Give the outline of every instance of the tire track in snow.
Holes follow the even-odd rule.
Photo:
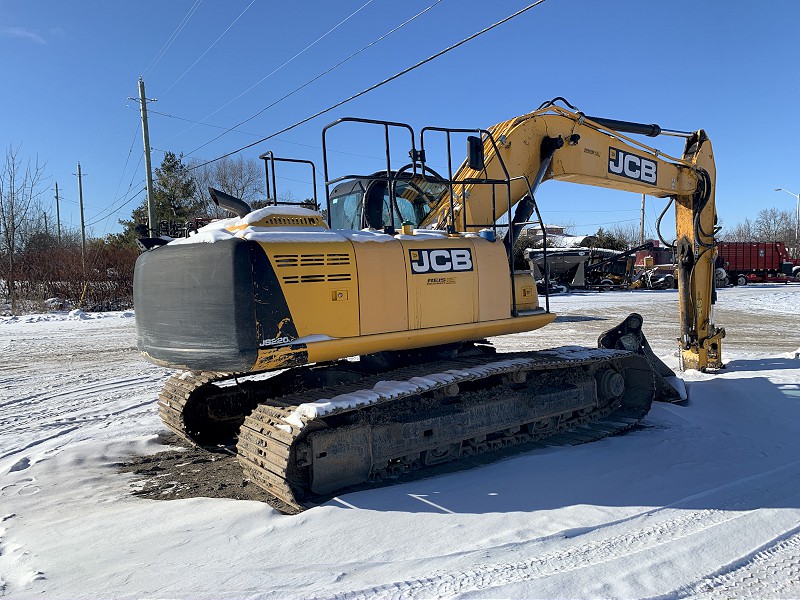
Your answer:
[[[74,432],[81,428],[78,426],[74,426],[58,432],[50,436],[36,440],[20,448],[12,449],[0,456],[0,460],[7,458],[25,451],[29,449],[40,445],[48,441],[54,440]]]
[[[739,487],[790,469],[789,475],[782,475],[782,481],[800,476],[798,470],[799,460],[771,471],[748,477],[666,506],[649,511],[646,515],[633,518],[644,523],[655,518],[660,520],[635,529],[620,527],[619,522],[590,529],[573,538],[576,544],[560,550],[548,552],[528,560],[505,563],[483,564],[470,569],[437,572],[428,577],[408,580],[322,597],[346,600],[381,598],[430,597],[445,597],[544,578],[628,558],[638,553],[660,546],[676,542],[710,529],[750,515],[792,493],[770,481],[720,500],[717,508],[685,510],[679,505],[720,490]],[[588,538],[607,529],[613,531],[623,529],[622,533],[598,539]],[[539,540],[533,540],[514,544],[522,548]],[[481,549],[483,554],[492,549]],[[794,540],[788,546],[793,549]]]
[[[717,572],[690,586],[682,588],[664,596],[671,598],[696,598],[724,599],[736,597],[771,598],[800,598],[800,525],[771,540],[742,558],[723,567]]]
[[[143,374],[121,379],[102,380],[84,385],[74,385],[66,389],[61,385],[56,385],[38,393],[11,399],[0,404],[0,408],[21,404],[25,405],[67,397],[82,399],[89,395],[131,387],[131,384],[148,385],[159,381],[165,376],[161,373],[155,374]]]
[[[476,566],[472,569],[450,572],[440,572],[426,578],[409,580],[332,596],[338,600],[347,600],[376,598],[429,597],[447,597],[498,586],[535,580],[624,558],[636,553],[701,532],[711,527],[725,523],[746,514],[720,510],[706,510],[691,512],[650,526],[596,541],[589,541],[563,550],[546,553],[529,560]]]
[[[56,385],[37,394],[17,399],[0,406],[0,428],[14,432],[8,438],[0,456],[1,460],[23,453],[32,448],[88,427],[104,427],[124,414],[133,415],[150,411],[157,398],[156,391],[151,389],[164,377],[161,370],[148,370],[131,376],[97,379],[98,373],[91,373],[94,381],[76,384],[74,379],[69,379],[70,386]]]
[[[41,430],[53,429],[57,427],[62,427],[66,424],[74,424],[74,425],[58,431],[52,435],[37,440],[28,444],[21,448],[11,450],[0,456],[0,460],[4,459],[39,445],[45,442],[50,441],[79,430],[85,425],[89,425],[107,421],[120,415],[136,411],[139,409],[152,407],[156,400],[152,399],[114,411],[87,417],[59,419],[57,422],[42,425]]]
[[[84,385],[73,385],[66,389],[61,385],[54,390],[46,390],[36,395],[18,399],[2,404],[0,408],[6,408],[0,418],[0,427],[12,425],[17,429],[29,423],[41,424],[43,419],[54,418],[62,420],[74,418],[68,414],[75,411],[98,408],[104,401],[120,398],[118,392],[123,391],[131,392],[125,396],[138,395],[161,380],[161,374],[150,374],[120,379],[109,379]],[[152,395],[154,400],[158,396],[155,389]],[[37,402],[30,402],[34,397]]]

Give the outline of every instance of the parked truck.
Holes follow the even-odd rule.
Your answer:
[[[792,259],[789,254],[783,242],[722,242],[718,244],[717,266],[725,270],[728,279],[732,284],[739,285],[755,282],[787,282],[800,279],[800,259]]]

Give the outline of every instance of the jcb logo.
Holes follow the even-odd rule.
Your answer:
[[[612,147],[609,150],[609,164],[608,168],[609,172],[646,183],[656,185],[657,179],[657,163],[652,160],[629,153]]]
[[[473,263],[470,249],[464,248],[462,249],[436,249],[432,250],[422,249],[409,251],[410,259],[410,265],[413,273],[418,274],[469,271],[473,271]]]

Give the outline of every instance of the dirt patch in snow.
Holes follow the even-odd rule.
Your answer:
[[[172,433],[160,433],[159,442],[171,449],[150,455],[138,456],[120,466],[119,471],[126,473],[133,473],[134,477],[131,483],[134,495],[151,499],[168,500],[202,497],[262,501],[283,512],[291,509],[244,478],[241,467],[235,455],[235,447],[203,448],[188,446]]]

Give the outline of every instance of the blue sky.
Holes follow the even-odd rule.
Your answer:
[[[76,164],[82,162],[86,219],[96,237],[119,229],[116,219],[128,217],[143,195],[125,203],[143,188],[144,172],[138,103],[127,99],[137,95],[137,77],[143,75],[150,103],[150,137],[155,169],[166,150],[208,160],[271,134],[400,71],[530,4],[525,0],[405,0],[362,0],[271,2],[264,0],[142,0],[132,3],[102,1],[6,0],[0,1],[0,55],[4,80],[0,103],[2,148],[21,146],[21,154],[45,161],[50,190],[58,180],[63,224],[78,226]],[[525,14],[388,85],[243,153],[249,159],[267,151],[321,163],[321,127],[341,116],[355,116],[408,122],[417,130],[423,126],[484,127],[533,110],[543,101],[562,95],[589,115],[653,123],[675,130],[706,129],[714,146],[717,164],[717,206],[722,223],[731,226],[767,207],[794,211],[794,197],[773,191],[777,186],[800,192],[797,118],[800,2],[695,0],[548,0]],[[618,222],[638,222],[640,196],[567,184],[547,183],[537,197],[546,222],[575,224],[575,233],[590,233]],[[381,168],[374,147],[355,132],[339,137],[336,167],[348,171]],[[212,142],[224,129],[248,118],[435,3],[426,13],[234,131]],[[309,174],[283,170],[280,188],[302,198],[310,194]],[[659,138],[648,143],[679,156],[681,141]],[[651,227],[664,201],[649,200],[646,220]]]

